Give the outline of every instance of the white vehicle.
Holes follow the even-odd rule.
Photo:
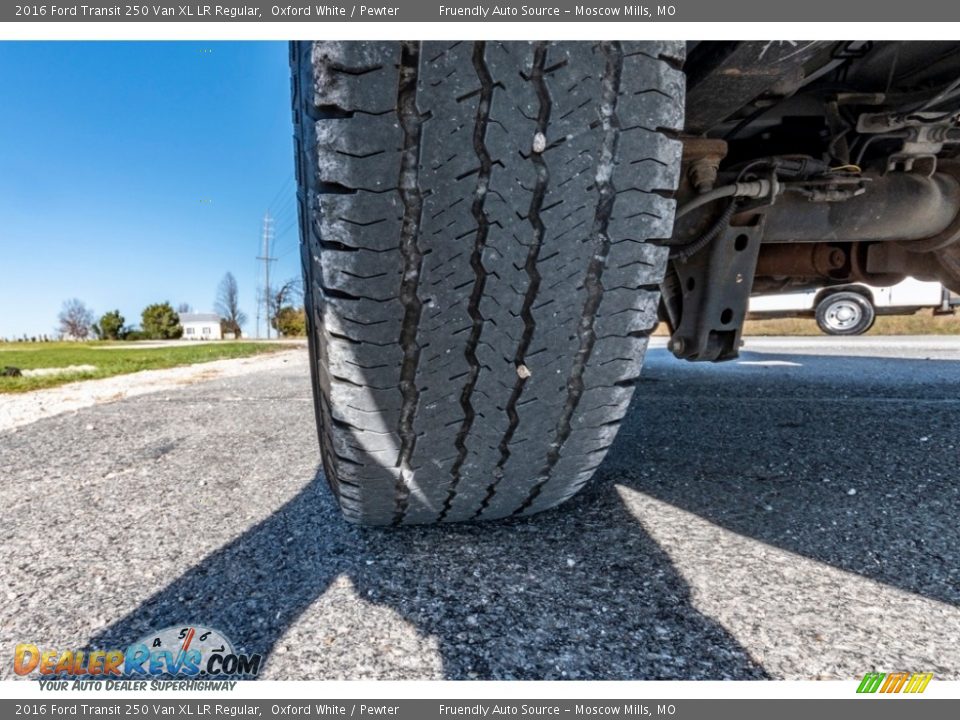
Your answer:
[[[751,296],[748,315],[753,319],[780,317],[814,316],[823,333],[833,335],[858,335],[866,332],[873,326],[877,314],[912,314],[923,308],[934,308],[939,311],[950,312],[952,302],[948,293],[939,282],[920,281],[910,278],[888,287],[876,287],[858,283],[807,289],[801,291]]]

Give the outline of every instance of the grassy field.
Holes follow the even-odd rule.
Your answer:
[[[9,366],[24,370],[47,368],[65,368],[73,366],[94,366],[93,370],[72,371],[68,373],[42,376],[0,377],[0,393],[14,393],[51,387],[82,379],[101,378],[151,369],[160,369],[230,358],[244,357],[278,350],[288,346],[274,343],[228,342],[162,347],[146,347],[121,343],[95,342],[84,343],[70,342],[44,343],[0,343],[0,370]]]
[[[80,370],[62,374],[27,377],[0,377],[0,394],[22,392],[61,385],[75,380],[100,378],[152,369],[159,369],[271,352],[290,346],[273,343],[227,342],[161,347],[147,347],[126,343],[93,342],[83,343],[68,342],[50,343],[0,343],[0,370],[8,366],[23,370],[77,366],[94,366],[93,370]],[[960,311],[955,315],[935,316],[927,309],[914,315],[880,316],[868,335],[960,335]],[[791,318],[785,319],[748,321],[745,326],[744,336],[822,336],[813,318]],[[654,334],[660,336],[668,335],[665,324],[661,323]]]
[[[934,316],[930,310],[923,310],[914,315],[895,315],[878,317],[874,326],[867,334],[868,336],[889,335],[960,335],[960,312],[954,315]],[[788,318],[784,319],[754,320],[745,322],[744,336],[823,336],[813,318]],[[665,324],[661,323],[654,334],[660,336],[669,335]]]

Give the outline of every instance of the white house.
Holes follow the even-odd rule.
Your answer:
[[[183,339],[190,340],[218,340],[222,339],[220,319],[218,315],[213,313],[180,313],[180,323],[183,328]]]

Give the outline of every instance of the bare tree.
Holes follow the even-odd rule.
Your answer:
[[[295,277],[288,280],[278,287],[273,288],[269,294],[270,302],[270,316],[268,320],[271,326],[284,336],[296,336],[304,334],[303,292],[302,279]]]
[[[59,322],[59,330],[63,335],[83,341],[89,337],[94,319],[94,314],[81,300],[74,298],[64,302],[58,318]]]
[[[221,281],[218,287],[215,309],[220,316],[225,331],[234,333],[238,339],[241,335],[241,326],[245,324],[248,316],[239,308],[239,293],[236,280],[231,272],[227,272]]]
[[[177,305],[176,310],[178,314],[189,313],[193,312],[191,305],[188,303],[182,302]]]
[[[270,295],[270,311],[271,319],[275,319],[280,310],[285,306],[298,306],[302,304],[303,293],[302,280],[299,278],[291,278],[278,287],[272,289]]]

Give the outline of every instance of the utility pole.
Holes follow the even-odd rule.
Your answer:
[[[264,263],[264,286],[263,295],[265,314],[266,336],[270,340],[270,319],[271,311],[270,267],[270,263],[276,261],[276,258],[270,256],[270,247],[273,237],[273,220],[268,212],[266,212],[263,219],[262,238],[262,255],[256,258]],[[259,319],[260,311],[259,304],[258,303],[257,321],[258,337],[260,321]]]

